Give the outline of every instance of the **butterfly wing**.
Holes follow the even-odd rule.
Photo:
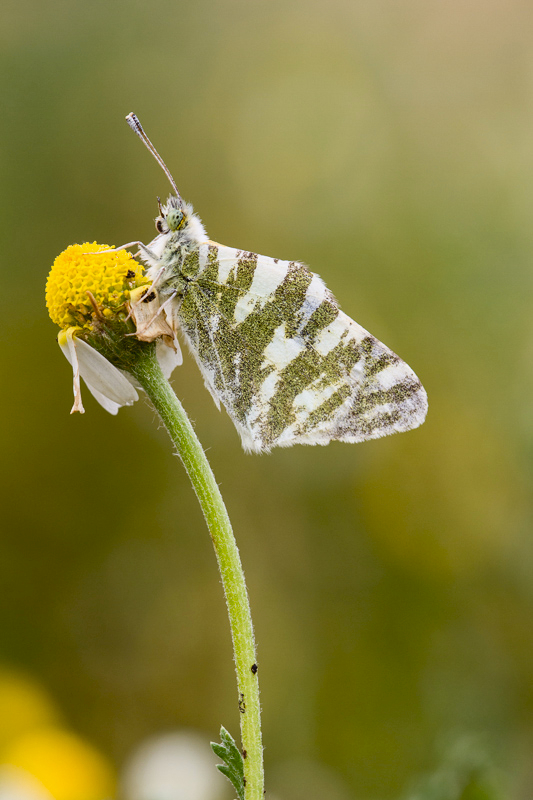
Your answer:
[[[217,403],[222,402],[240,433],[245,450],[260,452],[294,444],[326,444],[333,439],[349,442],[357,442],[415,428],[423,422],[427,408],[426,394],[414,372],[399,357],[340,310],[334,297],[319,277],[297,262],[282,261],[208,242],[201,245],[190,271],[195,274],[175,311],[176,319],[203,374],[207,387]]]

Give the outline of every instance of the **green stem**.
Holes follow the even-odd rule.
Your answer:
[[[162,373],[155,355],[155,348],[149,347],[130,370],[144,389],[160,416],[174,444],[193,485],[211,535],[223,583],[232,634],[237,677],[242,746],[244,755],[245,785],[245,800],[263,800],[264,791],[263,756],[261,734],[259,693],[254,635],[249,602],[242,565],[229,518],[217,484],[202,447],[180,402]]]

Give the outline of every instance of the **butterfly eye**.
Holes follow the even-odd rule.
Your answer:
[[[166,216],[166,221],[170,230],[175,231],[179,229],[183,224],[185,220],[185,217],[182,211],[174,208],[169,211]]]
[[[158,232],[161,234],[165,232],[165,227],[164,220],[161,218],[157,218],[155,221],[155,226]]]

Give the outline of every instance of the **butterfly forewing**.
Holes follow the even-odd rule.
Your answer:
[[[273,447],[296,444],[325,444],[334,439],[357,442],[416,427],[424,420],[427,404],[425,392],[413,371],[395,354],[342,312],[321,279],[300,263],[283,261],[223,246],[213,242],[206,242],[184,259],[180,273],[187,278],[186,290],[174,309],[175,321],[183,332],[203,374],[207,386],[217,403],[222,401],[240,434],[245,450],[268,451]]]

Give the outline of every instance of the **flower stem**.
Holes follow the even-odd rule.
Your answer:
[[[229,518],[215,478],[202,447],[180,402],[162,373],[155,355],[155,347],[149,347],[130,369],[147,394],[161,418],[174,444],[192,483],[204,515],[213,543],[223,584],[231,628],[237,677],[242,746],[244,755],[245,793],[246,800],[263,800],[264,791],[263,756],[261,734],[259,692],[254,635],[249,602],[242,565]]]

